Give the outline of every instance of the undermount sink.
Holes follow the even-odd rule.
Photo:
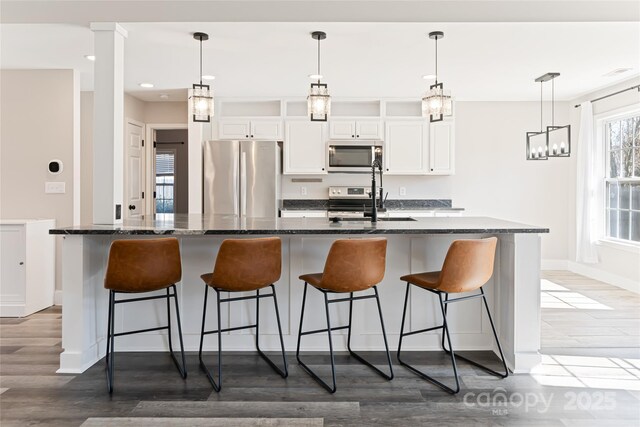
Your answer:
[[[346,217],[348,218],[337,217],[340,219],[337,221],[334,220],[334,217],[330,217],[329,220],[332,222],[343,222],[348,221],[371,222],[369,217],[364,218],[362,217]],[[386,217],[382,218],[378,218],[377,221],[416,221],[416,219],[409,217]]]

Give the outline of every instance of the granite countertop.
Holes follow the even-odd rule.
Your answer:
[[[66,235],[238,235],[281,235],[304,234],[465,234],[488,233],[492,234],[535,233],[548,233],[550,229],[486,217],[443,217],[421,218],[411,221],[380,221],[374,224],[369,221],[346,221],[332,224],[327,218],[250,218],[225,215],[177,214],[175,215],[158,215],[144,219],[126,221],[121,225],[91,225],[52,229],[49,234]]]

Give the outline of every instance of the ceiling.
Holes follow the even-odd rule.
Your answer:
[[[426,37],[429,31],[444,30],[445,38],[439,42],[439,77],[459,101],[483,101],[539,100],[541,86],[533,82],[535,78],[549,71],[560,72],[561,76],[556,80],[556,98],[567,100],[640,74],[640,22],[450,23],[394,23],[208,22],[204,23],[120,23],[130,33],[125,42],[125,91],[145,101],[161,101],[160,93],[169,94],[168,102],[185,99],[185,88],[198,81],[198,44],[190,35],[195,31],[208,32],[212,38],[204,44],[204,74],[216,75],[213,85],[217,97],[306,97],[310,74],[316,70],[316,42],[308,35],[313,30],[327,31],[328,38],[322,42],[322,72],[333,96],[337,98],[370,97],[418,98],[429,83],[421,76],[434,73],[434,42]],[[75,69],[80,72],[82,90],[91,90],[93,86],[93,63],[83,57],[93,53],[93,33],[83,24],[2,24],[0,67],[12,69]],[[620,75],[604,76],[612,70],[628,67],[633,70]],[[152,89],[139,88],[141,82],[151,82],[156,86]]]

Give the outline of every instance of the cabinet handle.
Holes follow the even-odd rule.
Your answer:
[[[389,168],[385,169],[388,171],[389,171]]]
[[[322,168],[322,171],[326,170],[324,169],[326,168]]]
[[[19,265],[24,265],[24,262],[19,262]]]
[[[255,135],[251,135],[252,139],[254,136]]]
[[[352,135],[352,138],[356,137],[354,136],[356,135]]]
[[[432,171],[435,169],[431,168],[431,172]]]
[[[250,135],[245,135],[246,138],[250,137],[248,136]]]
[[[355,136],[358,138],[361,136],[357,135]]]
[[[128,208],[130,210],[135,210],[136,206],[135,208],[135,205],[129,205]]]

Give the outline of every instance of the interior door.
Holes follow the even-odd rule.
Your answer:
[[[144,165],[143,128],[140,124],[128,121],[126,129],[125,156],[126,167],[125,184],[125,218],[131,219],[138,218],[145,214],[145,206],[143,198],[144,184]]]

